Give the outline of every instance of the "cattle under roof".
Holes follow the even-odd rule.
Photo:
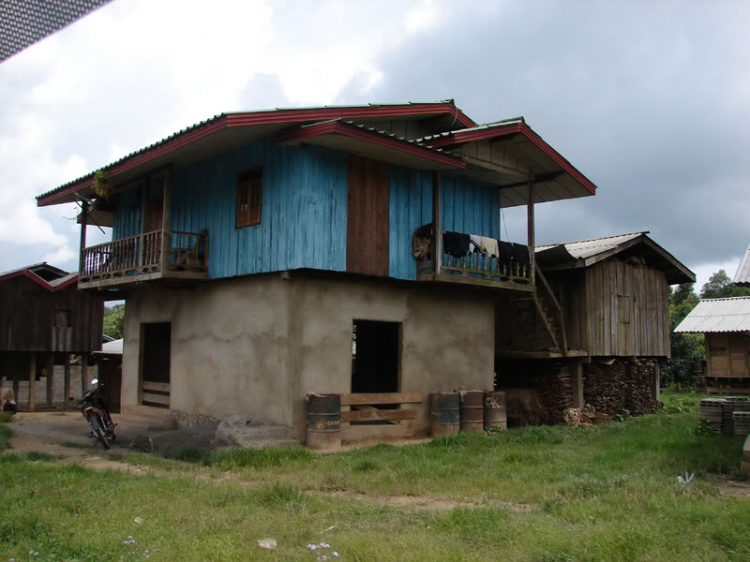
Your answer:
[[[589,267],[616,255],[627,256],[634,254],[644,258],[650,267],[663,270],[670,284],[674,284],[695,282],[695,274],[668,252],[649,237],[649,230],[600,238],[536,246],[535,253],[537,263],[546,270],[559,270]]]

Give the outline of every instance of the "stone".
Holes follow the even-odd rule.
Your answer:
[[[247,447],[260,447],[268,445],[298,443],[292,437],[292,429],[286,426],[263,423],[253,419],[250,414],[242,413],[236,413],[221,421],[216,431],[215,442],[228,445]]]
[[[148,436],[143,434],[139,434],[134,437],[131,442],[129,446],[130,449],[137,450],[142,452],[149,453],[153,452],[154,448],[152,440]]]

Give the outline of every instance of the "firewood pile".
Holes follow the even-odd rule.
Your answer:
[[[623,411],[626,406],[626,396],[627,392],[626,371],[625,365],[619,361],[615,361],[610,364],[594,361],[589,364],[584,364],[584,402],[595,407],[596,411],[614,415]]]
[[[627,365],[625,378],[626,392],[625,408],[633,414],[651,414],[660,410],[662,406],[660,402],[654,399],[654,389],[657,365],[657,361],[652,359],[639,359]]]
[[[520,427],[540,425],[545,422],[545,412],[538,393],[537,389],[505,389],[506,401],[506,407],[507,423],[508,427]]]
[[[537,377],[537,386],[539,394],[539,398],[544,410],[544,418],[547,423],[558,423],[564,421],[564,411],[573,406],[573,398],[570,366],[566,364],[558,364],[552,373],[546,373]]]

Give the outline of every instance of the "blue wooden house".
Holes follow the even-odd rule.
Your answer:
[[[496,298],[500,292],[538,303],[539,270],[534,265],[534,204],[591,195],[597,188],[520,118],[479,126],[449,100],[432,103],[326,107],[221,114],[184,130],[83,177],[38,196],[40,206],[76,201],[82,206],[81,223],[112,225],[112,241],[87,248],[82,228],[79,289],[127,301],[124,339],[122,411],[156,416],[169,411],[183,423],[213,424],[229,414],[243,411],[259,422],[286,425],[297,439],[304,435],[305,395],[310,392],[343,394],[347,438],[407,434],[424,430],[428,421],[424,397],[431,391],[462,388],[492,389],[494,370]],[[500,208],[524,205],[528,212],[528,240],[501,240]]]

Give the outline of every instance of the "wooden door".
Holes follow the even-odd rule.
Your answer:
[[[353,155],[349,158],[348,186],[347,249],[347,271],[370,275],[387,276],[389,271],[389,204],[390,168],[388,164]]]
[[[162,196],[161,198],[149,200],[148,209],[148,219],[146,232],[161,230],[163,222],[163,205],[164,201]]]

